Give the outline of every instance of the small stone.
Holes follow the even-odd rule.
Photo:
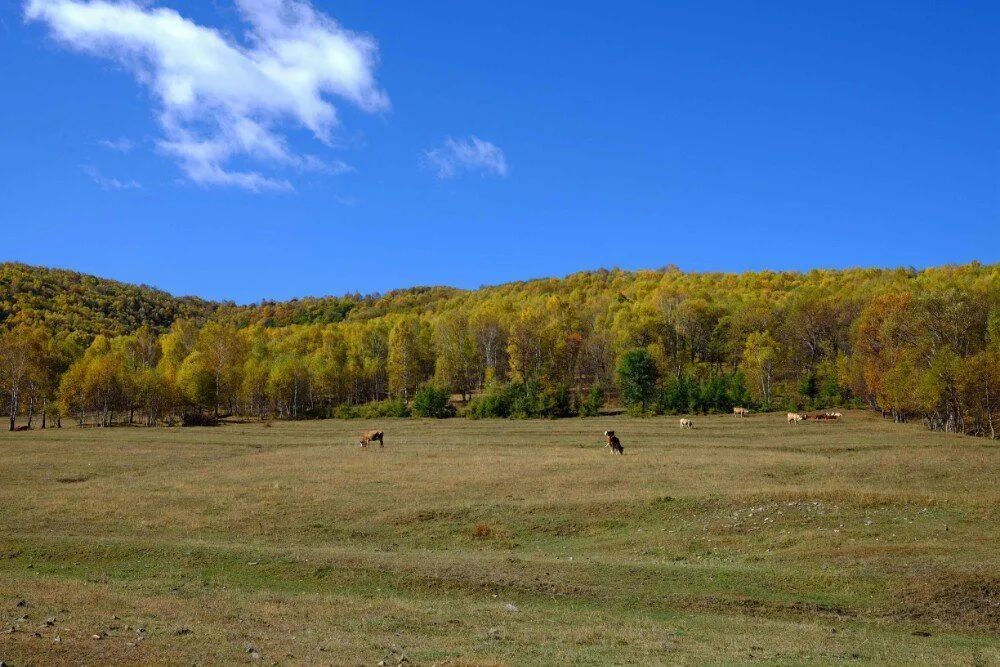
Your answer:
[[[29,619],[29,615],[25,614],[16,620],[16,622],[27,622]]]
[[[28,602],[24,599],[20,599],[16,604],[15,606],[18,607],[26,607],[28,606]]]
[[[61,637],[57,635],[53,639],[53,643],[61,643]]]
[[[505,606],[506,610],[510,612],[515,613],[519,612],[520,610],[517,606],[512,603],[507,603]]]
[[[50,617],[46,619],[45,618],[44,625],[48,627],[54,626],[56,622],[56,618],[54,617]]]
[[[187,627],[182,626],[178,628],[174,631],[174,634],[179,636],[184,635],[190,634],[192,631]]]
[[[254,651],[249,654],[250,659],[253,660],[259,660],[261,659],[261,655],[258,651]]]
[[[35,631],[37,632],[33,632],[31,636],[34,638],[41,638],[42,636],[39,632]]]
[[[377,667],[387,667],[387,662],[386,660],[382,660],[377,663]]]
[[[93,640],[100,640],[102,639],[102,635],[100,634],[93,634],[92,637]]]

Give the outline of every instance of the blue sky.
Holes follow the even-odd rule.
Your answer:
[[[1000,258],[1000,4],[993,2],[467,2],[235,0],[161,0],[130,5],[116,0],[17,0],[0,5],[0,215],[0,259],[64,267],[189,294],[246,301],[438,284],[465,287],[607,267],[653,268],[672,263],[686,270],[806,269],[818,267],[928,265]],[[179,43],[178,25],[192,41]]]

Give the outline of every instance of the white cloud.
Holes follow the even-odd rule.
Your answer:
[[[447,138],[442,146],[425,152],[427,162],[440,178],[452,178],[463,172],[475,172],[500,176],[506,176],[508,167],[504,153],[498,146],[472,135],[468,139],[458,140]]]
[[[135,147],[134,142],[126,138],[119,138],[117,139],[103,139],[98,142],[101,146],[110,150],[122,153],[130,153]]]
[[[120,190],[141,189],[142,185],[136,181],[131,179],[125,181],[114,178],[104,176],[96,167],[89,165],[83,167],[84,172],[97,184],[102,188],[106,190]]]
[[[370,113],[388,109],[390,100],[373,78],[378,59],[377,44],[371,37],[347,30],[304,0],[234,0],[248,28],[244,43],[238,43],[216,29],[197,24],[169,8],[148,6],[129,0],[27,0],[25,18],[46,23],[57,40],[77,50],[116,60],[135,74],[138,81],[151,89],[158,103],[158,120],[164,132],[157,148],[176,159],[189,179],[203,185],[229,185],[254,190],[286,190],[292,187],[287,179],[249,170],[233,170],[228,165],[234,160],[247,159],[269,166],[342,173],[347,166],[338,161],[327,164],[312,156],[298,156],[289,149],[281,126],[290,123],[305,127],[320,141],[329,146],[339,121],[330,97],[339,97]]]

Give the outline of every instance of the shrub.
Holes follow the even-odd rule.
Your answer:
[[[617,368],[618,381],[623,402],[630,413],[637,414],[645,413],[652,405],[656,396],[656,388],[658,373],[655,363],[649,351],[643,348],[628,350],[622,358]]]
[[[538,406],[541,390],[540,385],[536,382],[529,382],[523,383],[513,383],[506,388],[510,399],[510,416],[513,418],[524,419],[535,416],[538,412]]]
[[[218,426],[219,420],[211,414],[200,411],[190,411],[181,414],[181,423],[183,427],[202,426]]]
[[[605,395],[604,390],[600,385],[595,383],[590,389],[587,396],[581,403],[579,409],[580,416],[593,417],[599,416],[601,408],[605,405]]]
[[[558,384],[542,392],[535,404],[535,416],[551,418],[562,418],[572,416],[574,412],[572,404],[572,396],[568,387],[563,384]]]
[[[466,416],[471,419],[492,418],[505,418],[511,416],[511,401],[506,388],[500,385],[494,384],[488,386],[484,392],[470,401],[466,410]]]
[[[398,398],[368,403],[356,406],[338,405],[332,410],[332,417],[340,419],[367,419],[390,418],[401,418],[410,416],[410,411],[404,399]]]
[[[455,408],[450,402],[450,393],[444,388],[429,384],[415,391],[412,410],[415,417],[446,418],[455,416]]]
[[[522,383],[513,383],[507,386],[492,385],[482,394],[472,399],[466,410],[466,416],[471,419],[490,418],[516,418],[520,419],[540,417],[559,418],[573,415],[571,392],[565,385],[556,385],[544,390],[536,380]]]

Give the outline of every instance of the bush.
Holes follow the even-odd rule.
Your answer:
[[[625,353],[617,368],[618,381],[623,403],[631,414],[644,414],[652,405],[656,397],[656,389],[658,374],[655,362],[651,354],[645,348],[636,348]]]
[[[471,419],[492,418],[506,418],[511,416],[511,401],[506,388],[500,385],[493,384],[488,386],[484,392],[470,401],[466,410],[466,416]]]
[[[524,419],[536,416],[541,390],[540,385],[536,382],[528,382],[524,383],[513,383],[507,387],[507,392],[510,398],[510,416],[513,418]]]
[[[220,423],[218,419],[209,413],[197,411],[184,412],[181,416],[181,423],[183,427],[202,426],[216,426]]]
[[[401,398],[366,403],[358,406],[338,405],[332,410],[332,417],[341,419],[367,419],[390,418],[400,418],[409,417],[411,413],[405,401]]]
[[[531,381],[523,383],[513,383],[507,386],[492,385],[482,394],[472,399],[466,410],[466,416],[471,419],[490,418],[533,418],[542,417],[555,418],[571,416],[573,414],[571,393],[565,385],[557,385],[543,390],[538,382]]]
[[[445,389],[428,383],[416,391],[413,398],[412,412],[417,417],[446,418],[455,416],[455,408],[450,402],[450,393]]]
[[[682,375],[678,377],[673,377],[663,382],[653,410],[658,414],[712,413],[728,413],[737,405],[747,407],[751,406],[751,400],[744,386],[742,376],[738,374],[714,375],[702,381],[688,375]]]
[[[572,397],[571,393],[566,385],[560,384],[543,391],[536,403],[534,416],[550,418],[565,418],[573,415]]]
[[[581,403],[579,409],[580,416],[591,417],[599,416],[601,408],[605,405],[605,394],[603,389],[598,383],[591,386],[586,398]]]

